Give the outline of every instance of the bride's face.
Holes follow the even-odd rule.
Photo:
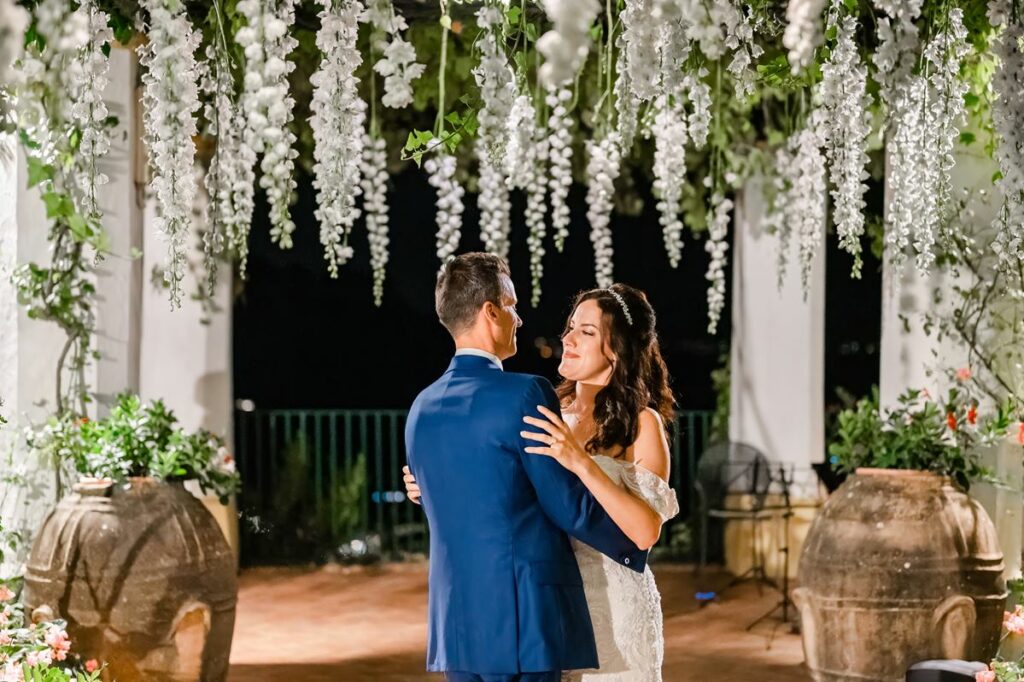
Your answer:
[[[582,302],[575,310],[570,319],[568,331],[563,337],[563,355],[558,371],[567,380],[583,383],[604,386],[609,383],[613,369],[613,355],[607,341],[602,310],[595,300],[590,299]]]

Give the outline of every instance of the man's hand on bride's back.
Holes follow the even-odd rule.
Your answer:
[[[412,502],[419,505],[421,496],[420,489],[416,482],[415,478],[411,472],[410,468],[407,465],[402,468],[404,474],[403,479],[406,492],[408,499]]]

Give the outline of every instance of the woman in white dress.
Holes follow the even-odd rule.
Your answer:
[[[670,453],[665,425],[673,418],[674,402],[655,329],[655,314],[642,291],[617,283],[610,288],[586,291],[577,297],[563,335],[563,354],[558,373],[565,379],[558,388],[563,418],[541,406],[542,418],[527,416],[524,421],[536,430],[523,432],[523,436],[539,443],[526,451],[539,456],[550,456],[578,476],[623,532],[642,549],[656,544],[663,523],[679,512],[676,494],[668,484]],[[563,679],[572,682],[660,682],[664,650],[663,623],[660,598],[650,566],[641,574],[620,565],[586,545],[572,539],[584,586],[598,650],[599,670],[565,672]],[[413,478],[406,471],[406,488],[415,502],[419,492]]]

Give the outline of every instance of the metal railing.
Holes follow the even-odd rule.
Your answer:
[[[426,520],[421,508],[405,500],[401,469],[406,462],[404,440],[407,410],[324,410],[262,410],[237,412],[235,427],[236,457],[243,481],[241,508],[242,560],[247,564],[294,562],[322,559],[343,546],[365,548],[366,539],[381,546],[368,549],[393,557],[412,552],[425,552],[428,544]],[[672,466],[670,480],[678,495],[682,513],[665,527],[659,546],[664,552],[680,544],[679,524],[685,524],[694,512],[695,497],[693,491],[697,459],[708,443],[712,413],[708,411],[684,411],[678,416],[671,434]]]

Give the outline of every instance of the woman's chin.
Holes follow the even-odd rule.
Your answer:
[[[557,371],[560,376],[569,381],[575,381],[576,379],[573,372],[571,367],[566,367],[566,361],[563,360],[560,364]]]

